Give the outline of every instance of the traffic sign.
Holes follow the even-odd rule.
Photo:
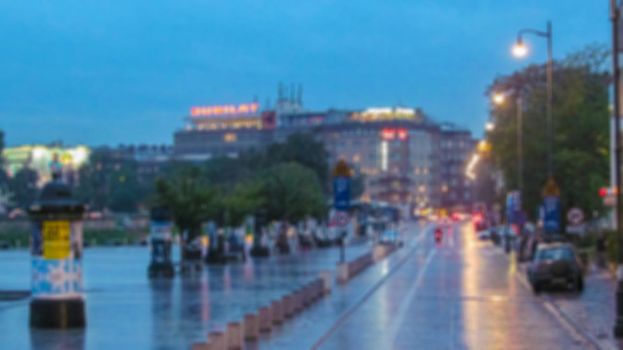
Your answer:
[[[559,197],[555,196],[548,196],[544,198],[543,204],[544,228],[547,233],[559,233],[561,225],[560,224],[560,201]]]
[[[333,180],[333,187],[334,201],[333,205],[335,209],[340,210],[348,210],[350,207],[350,199],[351,171],[349,167],[344,160],[339,160],[333,172],[334,179]]]
[[[582,210],[580,208],[574,207],[569,210],[567,214],[567,219],[571,225],[577,225],[581,224],[584,220],[584,214]]]
[[[549,197],[556,196],[556,197],[560,196],[560,190],[558,185],[553,177],[549,177],[544,187],[543,188],[542,193],[543,197]]]
[[[337,211],[332,211],[331,216],[329,222],[329,226],[332,227],[338,227],[342,228],[347,226],[350,222],[350,217],[347,212],[343,211],[335,210]]]

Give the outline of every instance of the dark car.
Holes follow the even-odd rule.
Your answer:
[[[548,287],[560,286],[569,288],[578,292],[582,292],[584,286],[582,265],[573,246],[567,243],[554,243],[550,244],[539,245],[534,255],[534,257],[528,269],[528,278],[536,294]]]

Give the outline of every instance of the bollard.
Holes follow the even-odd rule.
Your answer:
[[[173,225],[172,221],[172,217],[168,209],[161,207],[153,207],[150,213],[150,231],[151,261],[148,268],[148,275],[150,278],[159,277],[174,278],[174,266],[171,260],[172,234],[171,234]]]
[[[226,342],[226,346],[227,350],[242,350],[242,333],[241,324],[238,322],[231,322],[227,324]]]
[[[294,291],[290,293],[292,301],[292,312],[293,316],[300,312],[301,311],[300,302],[300,296],[298,290],[294,290]]]
[[[320,278],[316,278],[312,283],[312,292],[311,301],[314,302],[318,300],[321,297],[322,293],[322,279]]]
[[[308,284],[304,285],[301,290],[302,300],[302,307],[303,309],[309,307],[310,305],[310,295],[311,285],[309,282]]]
[[[292,301],[292,297],[289,295],[287,295],[282,298],[282,304],[283,314],[285,318],[290,318],[293,316]]]
[[[373,249],[373,261],[376,262],[377,262],[383,259],[386,255],[386,247],[381,245],[376,245]]]
[[[248,341],[255,341],[258,339],[259,331],[259,324],[258,315],[251,313],[244,315],[244,339]]]
[[[272,316],[270,311],[271,311],[269,307],[261,307],[259,310],[259,330],[260,332],[264,332],[266,333],[271,331],[272,325]]]
[[[224,332],[220,331],[213,331],[208,334],[208,341],[209,349],[212,350],[226,350],[226,340]]]
[[[32,273],[30,311],[30,326],[37,328],[84,328],[86,324],[85,306],[82,279],[82,266],[81,262],[83,251],[82,228],[82,218],[85,210],[85,206],[72,197],[71,191],[69,186],[60,181],[60,172],[53,170],[53,180],[44,186],[39,197],[29,208],[29,215],[32,222],[31,251],[32,256],[31,265]]]
[[[336,278],[338,283],[343,284],[347,282],[349,277],[349,264],[347,263],[342,263],[338,265],[337,270],[337,274]]]
[[[191,346],[191,350],[210,350],[211,348],[208,342],[201,342],[199,343],[193,343]]]
[[[283,302],[279,300],[276,300],[271,303],[272,313],[272,323],[275,325],[279,325],[283,323]]]
[[[320,272],[320,277],[322,280],[322,295],[328,294],[331,292],[332,284],[331,286],[332,277],[332,273],[329,271],[324,271]]]

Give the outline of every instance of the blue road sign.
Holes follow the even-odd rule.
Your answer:
[[[349,177],[338,176],[334,178],[333,184],[334,200],[334,208],[338,210],[348,210],[350,207],[350,185],[351,181]]]
[[[559,233],[561,226],[561,207],[560,200],[558,196],[545,196],[543,203],[543,212],[544,226],[545,232],[550,233]]]

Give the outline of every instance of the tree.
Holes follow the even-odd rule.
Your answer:
[[[8,187],[8,183],[9,179],[5,169],[4,149],[5,147],[4,137],[4,133],[1,129],[0,132],[0,190],[4,189],[5,191]]]
[[[284,143],[277,143],[270,145],[267,149],[266,154],[267,162],[271,165],[282,163],[295,162],[312,170],[316,175],[322,185],[321,189],[328,190],[329,181],[329,176],[328,153],[325,148],[323,143],[317,140],[310,134],[295,133],[289,136]]]
[[[138,178],[138,167],[136,161],[120,157],[114,151],[107,149],[100,149],[93,152],[90,157],[89,162],[79,170],[79,183],[75,192],[78,198],[88,204],[90,208],[98,210],[108,209],[118,212],[135,212],[140,204],[144,202],[151,191],[153,184],[149,183],[141,183]]]
[[[169,178],[156,180],[156,192],[155,205],[168,208],[172,213],[176,226],[182,233],[183,242],[182,255],[183,260],[198,258],[194,253],[190,244],[193,240],[201,234],[202,223],[216,217],[217,208],[221,205],[217,190],[208,184],[200,169],[196,167],[191,167],[180,170],[177,174]]]
[[[225,210],[228,212],[228,220],[227,224],[234,226],[238,226],[242,224],[247,216],[255,214],[259,208],[265,205],[268,199],[261,194],[265,193],[262,182],[257,181],[251,181],[237,185],[232,193],[223,200]]]
[[[38,194],[37,181],[38,183],[38,175],[36,171],[27,166],[23,166],[9,181],[9,189],[13,195],[14,204],[19,207],[25,209],[29,207],[35,200]]]
[[[274,165],[263,174],[263,196],[265,199],[268,218],[272,220],[281,220],[287,222],[292,222],[304,219],[308,215],[319,218],[325,215],[326,207],[321,185],[319,180],[314,171],[297,163],[292,162]]]
[[[578,206],[587,211],[602,209],[598,189],[608,183],[609,141],[608,85],[610,78],[604,67],[605,54],[601,48],[591,47],[554,64],[554,95],[553,112],[554,138],[553,143],[555,176],[561,190],[561,200],[564,210],[572,206]],[[496,90],[512,94],[504,105],[495,107],[490,111],[496,128],[488,134],[492,147],[493,162],[501,170],[508,189],[517,188],[516,118],[517,106],[515,97],[521,96],[523,102],[524,168],[524,206],[533,217],[536,213],[536,209],[542,200],[541,191],[547,177],[547,138],[545,112],[546,108],[545,67],[541,65],[533,65],[510,75],[497,78],[485,93],[489,96]]]

